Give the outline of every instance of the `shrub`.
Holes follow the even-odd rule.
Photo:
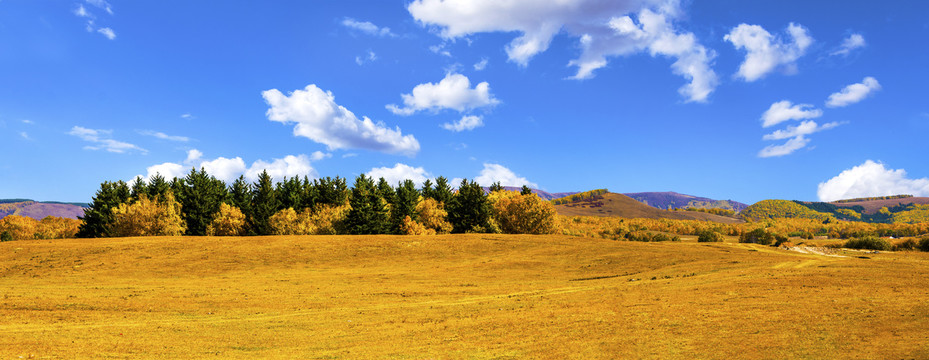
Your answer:
[[[912,250],[916,249],[917,245],[916,241],[912,239],[907,239],[899,243],[893,245],[893,250],[895,251]]]
[[[447,220],[447,213],[444,208],[443,204],[432,198],[425,198],[416,205],[416,212],[419,218],[419,222],[425,227],[432,230],[436,233],[441,234],[446,234],[452,231],[452,225]]]
[[[698,234],[697,242],[723,242],[723,236],[719,233],[715,231],[709,230],[704,230]]]
[[[272,235],[306,235],[306,229],[302,228],[296,212],[293,208],[287,208],[277,212],[270,217],[269,216],[268,222]]]
[[[875,250],[888,251],[892,249],[892,245],[887,241],[881,238],[870,236],[849,240],[844,244],[844,248],[855,249],[864,249]]]
[[[410,216],[405,216],[400,225],[400,231],[402,235],[435,235],[436,233],[435,229],[428,228],[422,224],[413,220],[412,220]]]
[[[491,204],[491,213],[492,219],[499,227],[502,232],[513,234],[550,234],[557,232],[556,215],[554,207],[550,202],[543,200],[534,194],[524,195],[518,192],[501,190],[490,194],[488,198]]]
[[[4,232],[0,233],[0,242],[5,242],[14,240],[13,239],[13,237],[10,231],[2,231]]]
[[[147,195],[141,194],[137,202],[129,203],[124,203],[112,210],[114,219],[109,232],[115,236],[180,236],[186,231],[185,223],[181,217],[181,206],[174,198],[173,194],[167,193],[164,201],[150,200]]]
[[[749,232],[744,233],[740,236],[739,243],[755,243],[763,245],[770,245],[774,240],[774,235],[761,228],[757,228]]]
[[[245,234],[245,229],[246,219],[244,214],[237,207],[222,203],[219,211],[214,216],[212,221],[207,228],[207,235],[212,236],[240,236]]]
[[[11,240],[30,240],[35,238],[36,229],[38,222],[33,218],[16,215],[8,215],[0,220],[0,232],[4,232],[9,233]]]
[[[917,247],[918,249],[925,252],[929,252],[929,236],[925,236],[927,237],[922,237],[919,241]]]

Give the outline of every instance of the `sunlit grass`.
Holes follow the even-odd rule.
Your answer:
[[[929,352],[929,253],[903,252],[830,257],[789,252],[770,247],[733,243],[698,243],[686,236],[682,242],[640,243],[563,236],[451,235],[443,236],[323,236],[204,238],[182,237],[0,242],[0,353],[6,357],[223,358],[677,358],[927,358]]]

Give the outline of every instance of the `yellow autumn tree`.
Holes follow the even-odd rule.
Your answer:
[[[114,221],[111,230],[112,235],[124,237],[131,236],[180,236],[185,232],[186,226],[181,216],[180,205],[175,199],[171,192],[165,195],[165,201],[150,200],[145,194],[141,194],[138,200],[132,203],[124,203],[113,209]]]
[[[514,191],[497,191],[487,196],[492,208],[491,217],[502,232],[516,234],[550,234],[558,231],[556,212],[552,203],[543,200],[534,194],[523,195]]]
[[[292,208],[283,209],[274,214],[269,220],[273,235],[332,235],[344,233],[344,221],[350,208],[348,204],[338,206],[328,205],[319,205],[317,209],[313,210],[307,208],[298,213]]]
[[[444,204],[432,198],[424,198],[418,203],[415,210],[418,216],[418,223],[427,229],[430,229],[439,234],[446,234],[452,231],[452,225],[447,219],[447,212],[444,208]]]
[[[207,226],[207,236],[239,236],[244,235],[245,231],[246,219],[244,214],[237,207],[222,203],[219,210],[214,216],[213,221]]]
[[[38,222],[34,219],[27,217],[16,215],[9,215],[0,219],[0,235],[7,234],[3,236],[11,240],[29,240],[34,239]]]
[[[404,235],[436,235],[436,229],[429,228],[418,222],[411,219],[407,214],[401,222],[400,227],[400,233]]]
[[[47,216],[36,223],[35,238],[40,239],[55,239],[74,238],[76,235],[81,222],[80,220],[53,216]]]
[[[302,232],[300,221],[296,212],[293,208],[287,208],[282,210],[281,210],[271,216],[268,221],[273,235],[306,235]]]

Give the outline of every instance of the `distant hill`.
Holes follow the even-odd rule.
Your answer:
[[[572,195],[579,192],[570,192],[550,193],[542,190],[536,189],[529,189],[534,193],[544,200],[550,200],[567,196]],[[521,187],[504,186],[504,190],[511,191],[521,191]],[[489,187],[483,187],[485,193],[489,193]]]
[[[622,194],[655,208],[668,210],[672,209],[695,208],[717,208],[731,210],[739,212],[748,207],[748,205],[732,200],[718,200],[673,192],[641,192],[637,193],[628,193]]]
[[[30,217],[39,220],[47,216],[54,216],[58,217],[76,219],[84,214],[84,209],[88,204],[76,203],[46,202],[38,202],[27,199],[5,199],[0,201],[0,218],[10,215],[16,215]]]
[[[843,200],[832,202],[814,202],[783,200],[764,200],[750,206],[741,212],[742,216],[748,219],[757,220],[772,218],[805,218],[821,220],[834,220],[857,221],[871,223],[908,223],[929,221],[929,197],[894,196],[876,198]]]
[[[740,219],[699,212],[671,211],[654,208],[623,194],[607,192],[601,195],[594,196],[583,200],[555,205],[555,209],[560,215],[571,216],[598,216],[605,217],[612,216],[628,218],[660,218],[684,220],[693,220],[712,221],[726,223],[737,223],[743,221]]]

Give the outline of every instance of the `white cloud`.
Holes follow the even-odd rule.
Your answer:
[[[356,64],[360,66],[368,62],[372,62],[376,60],[377,60],[377,56],[374,52],[369,50],[367,55],[363,57],[364,56],[356,56],[355,59]]]
[[[439,45],[434,45],[429,47],[429,50],[434,53],[440,55],[447,57],[451,57],[453,55],[446,48],[446,43],[443,43]]]
[[[266,114],[269,120],[287,124],[296,123],[293,132],[295,136],[302,136],[327,146],[329,150],[357,148],[413,156],[421,149],[418,141],[411,135],[403,135],[399,127],[394,130],[381,123],[375,123],[365,116],[360,120],[350,111],[336,103],[331,92],[324,91],[312,84],[301,90],[296,90],[286,95],[275,89],[264,91],[262,96],[270,107]]]
[[[776,125],[785,121],[817,118],[823,115],[822,110],[812,108],[813,105],[807,104],[799,104],[793,105],[790,101],[784,100],[772,104],[768,110],[764,112],[761,119],[765,128]]]
[[[757,155],[762,158],[773,157],[777,157],[787,155],[806,146],[810,140],[801,135],[793,138],[781,145],[770,145],[762,149]]]
[[[745,60],[741,64],[737,75],[748,82],[758,80],[779,67],[789,73],[797,71],[795,61],[805,54],[807,48],[813,43],[813,39],[807,34],[807,30],[801,26],[793,23],[789,24],[787,31],[792,41],[786,42],[771,34],[759,25],[749,25],[743,23],[732,29],[729,34],[725,35],[724,39],[734,45],[736,49],[743,49],[747,52]]]
[[[87,4],[88,3],[104,10],[111,15],[115,14],[114,13],[110,5],[107,1],[103,0],[86,0]]]
[[[327,158],[331,158],[333,154],[329,153],[325,153],[320,151],[314,151],[310,156],[310,160],[312,161],[316,161],[321,160]]]
[[[475,179],[475,182],[483,186],[489,186],[496,182],[500,182],[504,186],[515,186],[517,187],[525,185],[534,188],[538,188],[537,184],[530,181],[523,177],[519,176],[509,169],[499,164],[483,163],[484,167],[480,173]]]
[[[188,113],[185,113],[180,115],[180,117],[184,119],[193,119],[195,118],[192,114]]]
[[[929,178],[909,179],[904,169],[887,169],[884,164],[868,160],[862,164],[846,170],[829,180],[818,185],[817,195],[821,201],[833,201],[843,199],[905,194],[917,196],[929,196]]]
[[[422,184],[425,180],[433,178],[423,167],[415,167],[400,163],[396,163],[394,167],[390,168],[386,167],[376,167],[367,172],[368,176],[376,180],[382,177],[392,186],[396,186],[400,182],[407,179],[412,180],[416,185]]]
[[[647,49],[651,54],[669,56],[678,59],[672,66],[673,72],[688,79],[692,82],[679,90],[690,101],[704,101],[717,84],[716,74],[709,67],[715,54],[698,43],[693,33],[677,31],[670,21],[682,15],[677,1],[597,0],[574,0],[552,1],[520,0],[501,1],[495,0],[416,0],[409,4],[408,9],[412,16],[424,25],[434,25],[441,29],[440,35],[448,40],[484,32],[517,32],[521,34],[505,47],[510,61],[526,67],[532,57],[547,50],[554,36],[562,32],[579,39],[582,54],[568,64],[579,68],[573,78],[582,79],[593,77],[593,71],[607,65],[607,57],[633,54]],[[638,26],[626,14],[638,13]]]
[[[485,69],[488,64],[488,59],[486,58],[481,58],[483,59],[479,62],[474,64],[473,67],[475,71],[481,71]]]
[[[788,126],[786,130],[778,130],[770,134],[763,135],[763,140],[779,140],[812,134],[818,132],[831,129],[842,124],[838,122],[831,122],[820,126],[815,121],[807,120],[796,126]]]
[[[359,155],[355,153],[346,153],[342,155],[342,157],[343,159],[348,158],[356,157]]]
[[[147,179],[151,179],[154,175],[159,174],[169,181],[174,178],[184,178],[188,172],[190,168],[185,168],[185,166],[175,163],[167,162],[160,164],[154,165],[147,168]]]
[[[251,166],[247,166],[242,157],[227,158],[221,157],[211,160],[202,161],[196,165],[191,164],[202,157],[202,153],[193,148],[188,154],[186,165],[169,162],[151,166],[147,168],[147,179],[158,173],[170,180],[175,177],[183,178],[189,173],[190,169],[205,169],[207,173],[229,184],[243,174],[248,181],[255,182],[262,171],[267,170],[274,181],[279,181],[287,177],[302,177],[317,178],[318,174],[311,164],[311,156],[303,155],[288,155],[281,159],[274,159],[270,162],[259,160],[255,161]]]
[[[459,120],[453,123],[444,123],[442,126],[444,129],[455,132],[459,132],[467,130],[472,130],[476,128],[484,125],[481,116],[472,116],[464,116]]]
[[[101,28],[97,29],[97,32],[103,35],[109,39],[109,40],[113,40],[117,37],[115,33],[112,29],[108,27],[103,27],[105,28]]]
[[[138,134],[155,137],[159,139],[180,142],[187,142],[190,140],[188,137],[182,136],[168,135],[164,133],[150,130],[140,130]]]
[[[191,164],[197,161],[202,158],[203,154],[202,152],[196,149],[192,149],[187,152],[187,157],[184,163],[187,164]]]
[[[93,19],[95,17],[90,13],[89,13],[83,5],[84,4],[78,4],[78,6],[73,12],[76,16],[81,17]]]
[[[385,37],[388,36],[393,37],[397,36],[387,27],[379,27],[371,22],[365,21],[358,21],[354,19],[350,18],[346,18],[340,23],[344,26],[356,30],[360,31],[369,35]]]
[[[141,148],[135,145],[109,138],[112,132],[111,130],[107,130],[91,129],[78,126],[74,126],[68,134],[72,135],[94,144],[83,147],[84,149],[93,150],[104,150],[115,153],[124,153],[128,151],[136,150],[147,154],[147,150]]]
[[[856,49],[866,47],[866,42],[862,35],[855,33],[846,38],[838,49],[829,54],[833,56],[838,55],[846,56],[849,55],[851,51]]]
[[[875,78],[871,77],[865,77],[862,82],[849,85],[844,88],[839,92],[831,94],[826,101],[826,107],[842,107],[859,102],[875,92],[881,89],[881,86]]]
[[[294,156],[290,154],[282,159],[275,159],[270,163],[262,160],[258,160],[252,164],[252,166],[245,171],[245,177],[253,181],[256,180],[261,172],[266,170],[271,177],[277,181],[296,176],[301,177],[306,176],[310,178],[314,178],[318,177],[316,170],[311,166],[309,157],[305,155]]]
[[[388,105],[385,107],[396,115],[411,115],[418,111],[427,110],[438,111],[444,109],[453,109],[461,112],[482,107],[494,106],[500,102],[490,92],[489,84],[485,82],[478,83],[474,88],[470,88],[470,80],[464,75],[449,72],[439,83],[426,83],[415,86],[411,94],[401,94],[405,106],[401,108],[393,104]]]
[[[32,140],[29,136],[27,132],[23,131],[19,133],[20,137],[26,140]]]

